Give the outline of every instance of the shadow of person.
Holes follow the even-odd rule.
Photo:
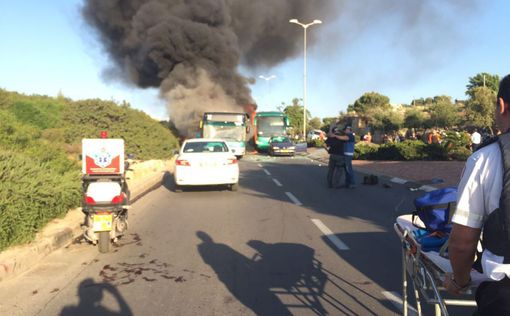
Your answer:
[[[305,261],[313,259],[313,250],[303,245],[295,244],[267,244],[260,241],[250,241],[249,245],[259,252],[251,260],[224,244],[216,243],[207,233],[200,231],[196,233],[203,243],[196,246],[205,263],[212,268],[234,297],[258,315],[292,315],[286,305],[281,302],[276,294],[301,296],[300,302],[321,316],[327,314],[318,301],[313,304],[306,304],[307,299],[302,299],[311,293],[299,293],[300,283],[309,271],[302,269],[306,267],[311,270],[314,263]],[[284,290],[279,292],[271,288],[283,288]],[[307,252],[311,257],[301,256]]]
[[[93,279],[87,278],[80,283],[78,290],[80,301],[77,306],[68,306],[64,307],[59,316],[77,316],[81,315],[114,316],[129,316],[133,314],[128,305],[116,288],[110,284],[106,283],[95,283]],[[109,292],[116,300],[120,309],[118,312],[111,310],[101,305],[104,296],[104,292]]]
[[[285,294],[291,294],[304,305],[319,315],[326,315],[327,313],[319,299],[324,292],[324,288],[328,278],[326,274],[322,271],[322,263],[315,258],[315,250],[303,244],[289,243],[267,243],[257,240],[250,240],[247,244],[258,252],[252,258],[256,270],[261,274],[268,276],[268,280],[269,288],[283,288]]]

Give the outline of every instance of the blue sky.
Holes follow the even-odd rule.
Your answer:
[[[317,44],[308,47],[308,94],[307,107],[314,116],[324,117],[335,116],[365,92],[374,91],[387,95],[393,103],[409,103],[413,98],[428,97],[445,94],[463,100],[468,78],[480,72],[487,72],[502,76],[510,73],[510,45],[507,20],[510,15],[510,1],[492,0],[479,3],[477,8],[448,12],[439,19],[432,18],[425,13],[410,23],[404,13],[388,11],[381,14],[367,7],[366,14],[354,13],[360,7],[347,2],[337,19],[309,28],[308,33],[318,37]],[[30,94],[58,95],[59,91],[71,99],[96,98],[126,101],[156,118],[167,118],[165,102],[159,99],[157,89],[141,89],[102,78],[102,71],[108,64],[107,57],[94,37],[87,31],[79,13],[80,0],[38,1],[34,0],[16,1],[2,0],[0,4],[0,88]],[[276,75],[271,81],[259,80],[250,88],[260,110],[273,110],[283,102],[289,103],[295,97],[301,98],[303,94],[303,56],[301,54],[274,68],[253,70],[241,68],[243,75],[251,77]],[[442,3],[438,0],[421,0],[428,3]],[[375,0],[363,0],[368,7]],[[296,32],[304,31],[296,25]]]

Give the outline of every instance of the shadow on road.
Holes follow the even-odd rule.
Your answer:
[[[96,283],[92,278],[87,278],[81,282],[78,288],[78,292],[80,301],[77,306],[68,306],[64,307],[59,316],[81,316],[79,315],[112,316],[119,315],[126,316],[134,315],[133,314],[127,303],[123,298],[117,288],[107,283]],[[105,293],[110,293],[115,299],[119,307],[119,311],[114,311],[107,308],[101,304]]]
[[[355,314],[355,312],[324,291],[329,276],[323,270],[321,262],[315,258],[315,251],[311,248],[302,244],[290,243],[267,243],[257,240],[248,241],[247,244],[257,252],[252,258],[248,258],[227,245],[215,242],[207,233],[198,230],[197,235],[201,242],[197,247],[202,258],[215,272],[219,280],[223,282],[232,295],[248,308],[258,315],[292,315],[289,308],[305,309],[317,315],[329,315],[321,302],[329,303],[336,311],[334,314]]]

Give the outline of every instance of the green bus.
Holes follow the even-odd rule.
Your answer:
[[[239,158],[245,155],[246,147],[247,133],[249,129],[247,126],[247,117],[245,113],[225,112],[204,112],[202,121],[200,122],[201,126],[201,134],[202,138],[221,139],[225,140],[230,150],[233,150],[235,155]]]
[[[255,116],[254,123],[255,127],[254,140],[256,147],[259,151],[267,151],[269,147],[269,141],[271,137],[276,136],[286,136],[288,127],[290,126],[288,118],[286,114],[282,112],[257,112]]]

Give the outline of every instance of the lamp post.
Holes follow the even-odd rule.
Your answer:
[[[307,88],[307,31],[308,27],[309,27],[316,24],[322,24],[322,21],[317,19],[310,23],[306,24],[304,24],[298,21],[298,19],[292,19],[288,22],[293,23],[299,25],[304,28],[304,69],[303,92],[303,103],[304,107],[303,112],[303,136],[306,142],[306,114]]]
[[[267,81],[266,82],[272,79],[276,78],[276,76],[274,75],[267,76],[261,75],[258,77]]]

